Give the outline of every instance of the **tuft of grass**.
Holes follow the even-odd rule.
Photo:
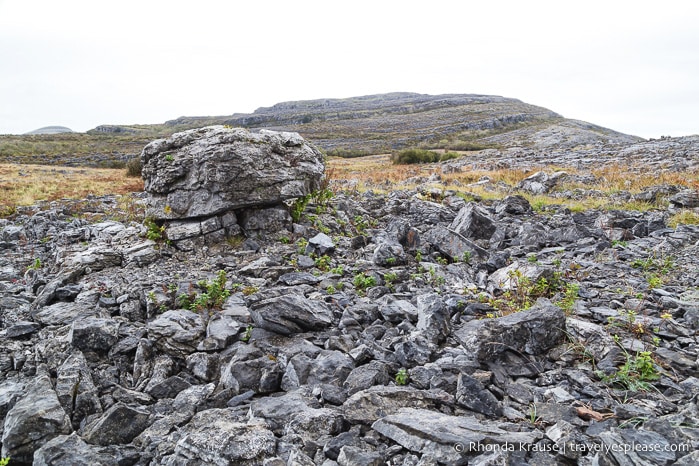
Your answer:
[[[671,216],[668,221],[668,226],[672,228],[677,228],[678,225],[695,225],[699,224],[699,214],[695,211],[687,209],[682,209],[676,213]]]

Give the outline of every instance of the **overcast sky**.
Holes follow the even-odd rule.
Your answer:
[[[583,120],[642,137],[699,134],[699,1],[589,0],[579,2],[522,0],[480,1],[296,1],[122,0],[115,2],[69,0],[0,0],[0,134],[27,132],[47,125],[61,125],[82,132],[101,124],[161,123],[179,116],[218,115],[247,112],[282,101],[346,97],[398,91],[432,94],[469,93],[501,95],[548,108],[566,117]]]

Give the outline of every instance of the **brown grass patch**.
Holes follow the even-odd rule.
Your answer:
[[[0,211],[8,210],[15,206],[26,206],[33,205],[41,201],[49,201],[61,199],[82,199],[89,195],[124,194],[143,190],[143,180],[136,178],[126,178],[124,169],[101,169],[62,167],[35,165],[0,164]]]

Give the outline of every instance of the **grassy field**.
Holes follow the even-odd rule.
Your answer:
[[[453,191],[467,199],[495,200],[512,193],[511,187],[541,168],[524,169],[466,170],[443,174],[440,164],[398,165],[392,164],[390,153],[349,159],[330,157],[326,173],[334,190],[389,192],[396,189],[411,189],[420,186],[432,187],[432,195]],[[120,195],[143,190],[143,181],[139,178],[127,177],[125,169],[105,169],[58,167],[38,165],[0,164],[0,217],[11,215],[16,206],[30,206],[40,202],[64,199],[83,199],[89,195],[98,196],[108,194]],[[581,211],[596,208],[614,208],[630,210],[647,210],[665,208],[668,201],[662,200],[653,204],[647,202],[631,201],[618,193],[636,194],[652,186],[671,185],[699,190],[699,173],[664,172],[659,174],[648,171],[630,173],[627,167],[608,165],[585,173],[594,176],[595,182],[586,184],[566,183],[547,195],[523,194],[536,210],[545,210],[548,206],[557,205],[566,207],[573,211]],[[699,217],[695,211],[682,211],[670,219],[674,223],[699,223]],[[572,175],[579,173],[570,167],[549,167],[544,168],[547,173],[563,170]],[[572,192],[577,190],[584,194],[572,198],[562,195],[564,191]],[[478,157],[467,152],[462,157]],[[480,183],[487,178],[489,183]]]
[[[140,178],[126,177],[125,169],[104,169],[61,167],[38,165],[10,164],[0,164],[0,216],[12,213],[17,206],[28,206],[36,204],[41,201],[50,201],[64,199],[83,199],[89,195],[122,194],[143,190],[143,182]]]

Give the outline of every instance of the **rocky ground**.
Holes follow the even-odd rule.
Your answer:
[[[547,189],[547,178],[536,178],[508,190],[503,200],[469,202],[449,191],[421,188],[380,194],[343,191],[309,197],[309,204],[293,204],[294,222],[239,221],[244,237],[205,236],[204,221],[196,224],[203,238],[166,241],[162,232],[181,232],[181,223],[165,227],[126,220],[113,197],[91,199],[89,213],[61,203],[23,209],[0,223],[0,410],[3,456],[10,456],[13,464],[57,465],[96,464],[143,465],[406,465],[469,464],[694,465],[699,461],[699,345],[699,226],[667,227],[668,210],[646,212],[595,210],[574,213],[557,205],[535,212],[518,190]],[[676,188],[671,208],[697,209],[696,192]],[[132,196],[135,206],[151,202],[145,193]]]

